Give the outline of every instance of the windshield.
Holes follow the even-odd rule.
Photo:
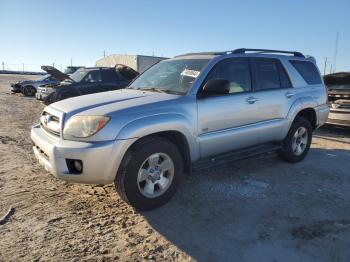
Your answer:
[[[198,76],[209,60],[207,59],[176,59],[172,60],[164,60],[153,66],[137,78],[128,88],[147,90],[177,94],[186,94]]]
[[[86,70],[77,70],[76,72],[71,75],[70,74],[70,79],[71,79],[75,82],[79,82],[87,75],[88,71]]]
[[[44,75],[37,79],[37,81],[42,81],[50,77],[50,76],[51,75],[48,74]]]

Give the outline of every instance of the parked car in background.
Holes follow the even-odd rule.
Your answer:
[[[55,77],[64,79],[60,84],[49,88],[48,86],[43,87],[40,91],[41,96],[44,97],[44,103],[49,104],[68,98],[83,95],[114,90],[120,89],[126,87],[139,73],[125,65],[118,65],[115,67],[99,67],[83,68],[78,70],[72,75],[64,77],[63,73],[59,72],[50,68],[45,68],[46,71]]]
[[[306,57],[302,53],[257,49],[238,49],[233,51],[208,53],[187,54],[160,62],[143,73],[126,88],[116,91],[73,98],[55,103],[45,108],[40,119],[40,123],[32,128],[31,135],[35,156],[46,169],[57,177],[66,181],[93,184],[106,184],[114,182],[117,191],[126,202],[141,210],[147,210],[161,206],[173,196],[185,173],[190,173],[192,169],[198,170],[263,153],[275,150],[282,159],[291,162],[297,162],[303,160],[307,154],[311,143],[313,130],[324,124],[328,116],[327,93],[314,59]],[[84,69],[80,76],[84,79],[91,69]]]
[[[49,85],[57,85],[60,81],[54,77],[49,74],[47,75],[42,76],[36,80],[28,80],[20,81],[16,83],[12,83],[11,86],[11,91],[15,93],[22,93],[26,96],[33,96],[36,94],[37,90],[40,86]]]
[[[328,118],[327,123],[337,125],[346,126],[350,126],[350,72],[343,72],[341,73],[337,73],[326,75],[324,77],[324,82],[328,89],[328,99],[330,107],[330,113]]]
[[[52,66],[42,66],[41,68],[42,70],[47,72],[52,77],[59,80],[55,83],[49,83],[42,85],[41,86],[37,88],[36,97],[36,99],[40,100],[44,100],[49,94],[55,91],[54,87],[58,86],[61,83],[66,80],[70,78],[70,76],[69,72],[76,72],[75,68],[77,70],[82,67],[77,68],[71,67],[70,69],[68,66],[64,73]]]

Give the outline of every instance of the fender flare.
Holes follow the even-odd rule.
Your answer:
[[[189,151],[191,159],[197,159],[199,156],[199,147],[196,141],[196,137],[194,134],[193,121],[191,121],[183,115],[178,113],[166,113],[162,114],[158,114],[149,116],[142,117],[134,120],[125,125],[119,132],[116,139],[119,140],[130,139],[135,138],[139,139],[146,136],[162,132],[176,131],[182,134],[187,141],[189,147]]]
[[[288,131],[291,126],[294,120],[298,113],[305,109],[309,108],[315,110],[313,109],[317,107],[317,103],[316,101],[313,97],[309,96],[305,96],[307,97],[303,97],[299,98],[293,103],[288,112],[287,117],[286,117],[289,123]]]

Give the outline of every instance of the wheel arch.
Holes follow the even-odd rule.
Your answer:
[[[317,116],[315,108],[317,107],[317,104],[315,100],[310,97],[304,97],[306,98],[299,99],[292,105],[288,113],[287,118],[290,122],[288,130],[291,126],[294,121],[295,121],[296,117],[302,117],[306,119],[311,123],[313,130],[317,127]]]
[[[136,120],[130,123],[120,130],[119,134],[117,135],[117,139],[123,139],[138,138],[135,142],[129,146],[126,152],[137,143],[139,143],[146,138],[155,137],[161,137],[166,139],[173,143],[179,150],[184,161],[184,170],[187,174],[191,173],[191,162],[197,158],[199,154],[199,148],[195,142],[195,138],[190,129],[191,126],[189,121],[183,116],[179,114],[166,114],[162,115],[156,115]]]

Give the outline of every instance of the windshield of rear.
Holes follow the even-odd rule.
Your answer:
[[[163,92],[182,95],[186,94],[193,84],[196,79],[209,61],[208,59],[172,59],[168,60],[164,60],[153,66],[138,77],[128,88]]]
[[[87,75],[88,71],[86,70],[77,70],[76,72],[71,75],[70,76],[71,79],[75,82],[79,82]]]

